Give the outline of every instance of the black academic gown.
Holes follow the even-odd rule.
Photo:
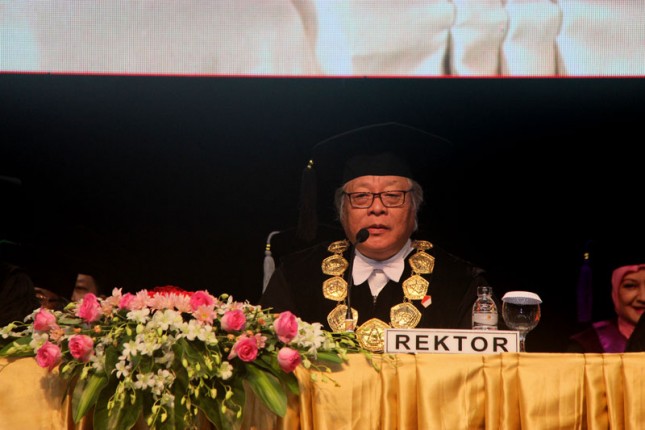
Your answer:
[[[645,352],[645,318],[641,316],[632,334],[628,340],[625,352]]]
[[[260,301],[262,308],[271,307],[276,313],[288,310],[305,321],[322,323],[326,329],[330,330],[326,317],[338,303],[324,297],[322,291],[322,283],[331,276],[322,273],[321,265],[324,258],[332,255],[327,249],[330,242],[326,242],[284,257],[271,278]],[[471,329],[472,306],[477,297],[477,286],[488,284],[483,275],[483,270],[435,246],[426,252],[435,257],[434,272],[430,275],[423,275],[430,283],[427,294],[432,297],[432,303],[427,307],[421,306],[419,299],[412,302],[423,315],[417,328],[454,328]],[[358,311],[358,326],[371,318],[378,318],[389,324],[391,307],[402,302],[404,297],[401,283],[410,276],[411,270],[406,258],[406,267],[399,283],[390,281],[374,300],[367,282],[353,287],[350,295],[351,307]],[[349,260],[349,249],[344,256]]]

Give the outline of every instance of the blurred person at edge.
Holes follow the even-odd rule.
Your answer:
[[[0,262],[0,327],[3,327],[14,321],[23,321],[25,317],[41,306],[34,284],[31,278],[25,270],[19,266],[6,262]]]

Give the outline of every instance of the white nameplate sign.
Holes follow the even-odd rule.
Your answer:
[[[462,353],[493,354],[507,352],[519,352],[519,332],[504,330],[474,330],[452,329],[391,329],[385,329],[385,353]]]

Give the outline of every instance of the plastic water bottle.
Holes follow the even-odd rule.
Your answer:
[[[492,288],[488,286],[480,286],[476,288],[478,296],[472,308],[472,330],[496,330],[498,323],[498,312],[496,304],[492,297]]]

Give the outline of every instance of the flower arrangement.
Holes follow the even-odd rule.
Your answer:
[[[0,356],[11,357],[35,356],[38,365],[51,370],[57,367],[61,376],[70,380],[67,394],[72,396],[73,419],[77,423],[94,408],[93,421],[97,428],[130,429],[142,416],[151,429],[197,428],[200,412],[218,429],[236,428],[241,421],[245,396],[245,382],[272,412],[283,417],[287,408],[287,392],[298,393],[298,383],[293,371],[299,365],[329,372],[325,362],[341,363],[347,352],[360,350],[353,335],[324,332],[320,323],[306,323],[288,311],[277,314],[245,302],[236,302],[226,294],[216,297],[205,291],[190,292],[170,286],[130,294],[114,288],[111,296],[102,299],[88,293],[81,301],[69,303],[62,312],[39,308],[22,322],[15,322],[0,329]]]

